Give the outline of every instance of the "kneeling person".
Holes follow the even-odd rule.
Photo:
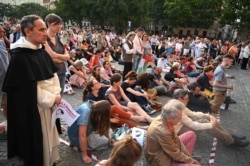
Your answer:
[[[89,101],[82,104],[76,111],[76,112],[80,114],[79,118],[68,128],[68,136],[70,141],[72,145],[77,147],[81,149],[82,154],[82,158],[85,163],[91,163],[92,159],[87,155],[87,150],[99,150],[108,148],[108,147],[111,142],[111,138],[109,134],[110,124],[109,120],[110,116],[110,112],[111,106],[109,102],[104,100],[103,100],[96,102],[92,103]]]

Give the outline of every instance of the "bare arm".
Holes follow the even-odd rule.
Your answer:
[[[194,66],[196,65],[190,65],[190,67],[194,70],[192,71],[197,71],[196,67]]]
[[[171,87],[170,82],[169,84],[169,80],[168,82],[165,78],[161,78],[161,80],[162,82],[170,87]]]
[[[122,97],[124,101],[130,102],[130,100],[126,95],[121,87],[118,88],[120,88],[120,92]]]
[[[65,50],[64,54],[59,54],[52,50],[50,46],[49,46],[47,42],[44,44],[45,48],[45,49],[51,57],[54,62],[57,63],[61,63],[70,59],[70,57],[66,49]]]
[[[136,96],[141,96],[147,98],[146,92],[145,94],[135,90],[129,87],[126,89],[126,90]]]
[[[162,86],[162,82],[158,80],[152,80],[154,81],[156,85],[161,86]]]
[[[109,94],[108,97],[111,102],[113,105],[117,105],[118,106],[124,110],[128,111],[128,108],[124,106],[121,105],[113,94]]]

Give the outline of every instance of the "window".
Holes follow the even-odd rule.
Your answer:
[[[206,37],[207,35],[207,31],[203,31],[203,35],[201,36]]]
[[[200,31],[196,30],[195,31],[194,35],[198,36],[199,32]]]
[[[179,30],[179,35],[182,35],[183,34],[183,30],[181,30],[183,29]]]

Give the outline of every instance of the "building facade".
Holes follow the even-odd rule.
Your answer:
[[[1,0],[0,2],[2,3],[14,5],[20,5],[24,3],[37,3],[41,5],[46,7],[46,8],[50,9],[54,8],[54,4],[55,0]]]

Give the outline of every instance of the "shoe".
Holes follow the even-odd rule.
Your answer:
[[[156,113],[156,109],[155,111],[149,104],[146,106],[144,106],[144,110],[148,113],[147,114],[151,115],[155,113]]]
[[[148,112],[147,111],[148,115],[152,115],[157,112],[154,110],[152,110]]]
[[[0,140],[4,141],[7,140],[7,132],[4,131],[4,132],[0,134]]]
[[[231,98],[228,96],[227,96],[224,102],[225,104],[225,110],[229,110],[228,109],[230,102]]]
[[[241,140],[235,139],[233,144],[230,145],[235,146],[240,148],[243,148],[249,145],[249,141],[247,140]]]
[[[236,104],[236,101],[232,99],[230,99],[230,104]]]
[[[192,158],[199,162],[200,162],[202,158],[200,157],[202,156],[192,156]]]
[[[232,137],[235,139],[241,140],[245,140],[246,138],[246,136],[239,136],[232,134]]]

